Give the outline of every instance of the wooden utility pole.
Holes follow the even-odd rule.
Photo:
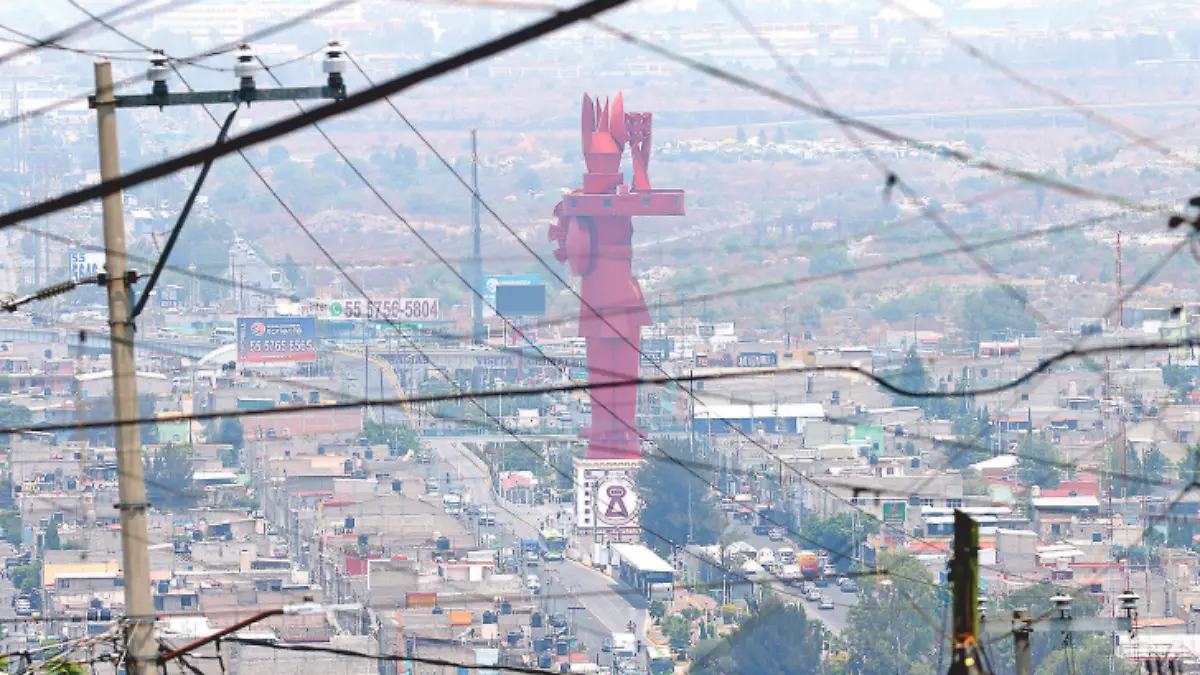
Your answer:
[[[110,340],[114,409],[116,421],[116,450],[119,480],[118,487],[126,615],[125,656],[131,675],[154,675],[158,651],[153,632],[153,611],[150,582],[146,512],[147,504],[138,426],[128,422],[138,417],[131,303],[127,273],[127,258],[121,191],[107,193],[102,199],[108,305],[110,313]],[[111,63],[103,60],[94,64],[96,91],[94,105],[97,112],[100,178],[102,182],[117,180],[120,175],[116,120],[116,101],[114,97]]]
[[[950,580],[953,586],[953,647],[949,675],[967,675],[983,672],[978,663],[978,596],[979,574],[978,560],[979,544],[979,528],[977,523],[961,510],[955,510],[954,552],[950,565]]]

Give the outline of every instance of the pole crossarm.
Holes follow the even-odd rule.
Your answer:
[[[1054,617],[1038,621],[1003,619],[981,619],[981,633],[991,638],[1001,637],[1023,627],[1034,633],[1097,633],[1128,632],[1134,628],[1134,619],[1127,617],[1088,617],[1066,618]]]
[[[205,91],[158,94],[134,94],[115,97],[114,105],[118,108],[161,107],[185,105],[243,104],[248,105],[255,102],[269,102],[320,99],[340,100],[346,97],[345,86],[337,88],[323,85],[307,87],[260,88]],[[95,108],[95,96],[89,96],[88,103],[90,108]]]

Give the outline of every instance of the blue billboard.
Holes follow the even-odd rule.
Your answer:
[[[483,276],[484,286],[483,290],[484,316],[496,316],[495,310],[497,301],[497,288],[501,286],[533,286],[541,284],[541,276],[534,274],[524,275],[487,275]]]
[[[316,321],[315,317],[276,317],[272,318],[237,318],[237,356],[239,363],[300,362],[315,362],[317,340]]]

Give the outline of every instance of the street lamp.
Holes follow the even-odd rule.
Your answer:
[[[790,304],[785,304],[782,309],[783,311],[783,324],[782,326],[785,338],[785,348],[790,349],[791,336],[788,327],[788,320],[790,311],[792,308]]]

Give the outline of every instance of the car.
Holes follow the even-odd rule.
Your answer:
[[[613,646],[612,639],[607,637],[603,640],[601,651],[605,653],[611,652]]]
[[[856,583],[852,581],[849,581],[841,586],[841,590],[846,593],[856,593],[858,589]]]
[[[830,582],[828,576],[819,576],[813,582],[816,588],[824,588],[829,586]]]
[[[768,526],[762,525],[756,525],[752,527],[752,534],[760,536],[768,536],[770,529]]]
[[[836,570],[834,566],[829,564],[825,564],[822,570],[822,574],[828,576],[832,576],[836,574]]]
[[[540,559],[537,553],[533,551],[526,551],[525,556],[525,562],[526,566],[531,567],[535,567],[540,565]]]
[[[844,577],[838,577],[836,581],[836,585],[840,588],[850,581],[848,578],[843,576]]]
[[[822,596],[820,599],[818,607],[821,610],[832,610],[835,606],[832,600],[828,597]]]
[[[551,627],[556,628],[566,628],[567,624],[567,616],[561,613],[557,613],[550,616],[549,621]]]
[[[776,527],[770,529],[768,533],[770,540],[776,542],[784,540],[785,532],[782,528]]]
[[[812,602],[819,602],[823,597],[820,591],[816,589],[811,589],[805,594],[805,599]]]

